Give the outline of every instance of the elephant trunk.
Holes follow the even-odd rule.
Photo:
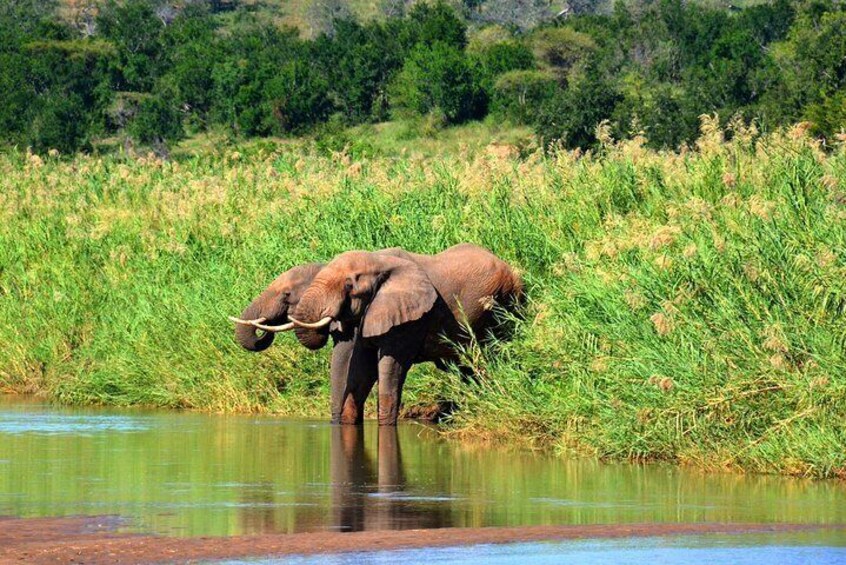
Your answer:
[[[295,311],[292,316],[297,319],[304,322],[314,322],[324,317],[320,315],[323,302],[320,298],[319,292],[310,287],[302,297]],[[321,348],[326,345],[329,335],[329,325],[318,329],[312,329],[300,327],[296,327],[294,330],[296,337],[303,346],[311,350],[316,350]]]
[[[259,338],[256,327],[238,324],[235,328],[235,337],[239,344],[244,348],[250,351],[259,352],[268,348],[274,341],[275,334],[271,332],[266,332]],[[248,320],[264,317],[269,319],[272,317],[262,311],[261,304],[255,301],[246,308],[241,315],[241,318]]]

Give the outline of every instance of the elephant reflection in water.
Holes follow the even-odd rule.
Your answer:
[[[448,507],[436,502],[413,500],[406,493],[407,486],[396,426],[380,426],[378,430],[378,455],[376,465],[365,447],[364,430],[362,426],[333,426],[331,440],[331,472],[333,516],[332,524],[335,529],[342,531],[354,531],[450,527],[451,517]]]

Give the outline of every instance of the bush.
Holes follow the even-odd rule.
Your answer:
[[[279,74],[266,83],[263,94],[264,117],[267,130],[275,134],[294,132],[325,120],[331,110],[331,103],[328,97],[328,84],[322,77],[318,76],[308,62],[297,60],[287,64],[279,70]]]
[[[395,78],[390,89],[391,107],[400,114],[409,113],[421,116],[438,109],[445,117],[448,124],[460,123],[480,115],[483,104],[471,65],[463,52],[443,42],[437,42],[432,45],[420,44],[411,52],[399,74]]]
[[[435,3],[417,2],[410,10],[406,27],[410,45],[421,43],[431,46],[437,43],[444,43],[456,49],[463,50],[467,43],[466,26],[458,17],[453,9],[441,0]]]
[[[609,82],[599,73],[595,66],[590,66],[579,81],[551,98],[540,111],[536,131],[545,146],[559,141],[567,148],[588,147],[596,143],[595,130],[597,125],[603,120],[611,118],[617,105],[622,98]]]
[[[616,138],[623,138],[630,134],[633,127],[643,130],[650,146],[656,148],[666,147],[676,149],[682,144],[695,138],[698,132],[700,111],[691,103],[686,91],[682,87],[666,83],[650,84],[641,77],[635,76],[625,81],[621,94],[623,98],[617,106],[611,119],[617,124]]]
[[[535,67],[535,59],[530,49],[524,45],[515,41],[507,41],[485,46],[475,51],[471,55],[477,74],[477,82],[489,99],[493,94],[494,84],[498,76],[506,72],[531,69]]]
[[[44,153],[53,148],[64,153],[72,153],[88,143],[88,122],[90,118],[85,111],[85,106],[80,96],[75,93],[62,93],[40,97],[26,135],[26,142],[36,153]]]
[[[150,145],[159,154],[166,154],[168,143],[181,139],[184,134],[179,110],[175,103],[174,92],[169,89],[164,89],[156,94],[141,95],[138,99],[137,107],[127,126],[127,132],[134,139],[143,144]]]
[[[518,70],[502,74],[497,80],[493,88],[491,103],[491,113],[517,124],[531,124],[535,123],[542,107],[556,94],[557,88],[556,79],[545,72],[529,70]]]
[[[591,36],[574,30],[568,27],[559,28],[544,28],[533,33],[529,39],[536,60],[545,68],[556,74],[560,80],[565,81],[571,69],[597,51],[597,44]]]

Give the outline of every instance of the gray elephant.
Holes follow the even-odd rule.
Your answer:
[[[258,352],[265,350],[272,344],[276,333],[293,329],[294,325],[290,322],[288,315],[293,312],[303,293],[310,285],[316,275],[324,265],[321,263],[312,263],[294,267],[278,276],[242,313],[240,318],[230,317],[229,319],[236,323],[235,338],[241,346],[248,350]],[[264,331],[264,335],[259,337],[258,330]],[[315,334],[315,345],[320,334]],[[325,345],[327,338],[319,346]],[[328,333],[323,337],[328,338]]]
[[[240,318],[229,318],[237,323],[236,338],[242,346],[251,351],[261,351],[271,344],[275,333],[295,328],[299,341],[310,349],[323,348],[331,335],[333,342],[331,369],[331,410],[333,423],[357,424],[363,421],[364,403],[380,372],[371,348],[360,345],[362,326],[359,319],[337,317],[308,324],[307,310],[300,311],[298,306],[307,289],[315,282],[330,279],[328,271],[322,280],[317,277],[322,271],[323,264],[316,263],[296,267],[282,274],[244,310]],[[468,326],[477,337],[483,338],[490,333],[496,335],[502,328],[496,324],[492,309],[495,302],[509,308],[519,303],[522,297],[522,282],[509,266],[487,250],[472,244],[460,244],[434,256],[410,253],[400,248],[393,248],[365,254],[374,258],[414,264],[421,271],[426,282],[419,297],[410,297],[413,289],[394,295],[402,301],[425,299],[433,293],[440,301],[441,306],[426,317],[433,325],[427,335],[426,355],[411,362],[433,361],[443,370],[446,362],[456,360],[455,350],[444,341],[443,335],[455,342],[466,343],[469,337],[463,329]],[[396,287],[400,277],[395,275],[392,285],[380,290],[382,299],[386,297],[384,290]],[[393,424],[399,407],[399,390],[397,392]],[[257,329],[267,332],[258,338]]]
[[[523,300],[523,286],[520,277],[509,265],[484,248],[471,244],[460,244],[434,256],[413,254],[397,248],[378,252],[352,251],[339,255],[320,270],[307,290],[302,295],[291,319],[300,343],[312,349],[325,345],[324,331],[329,327],[336,344],[332,362],[332,421],[348,424],[362,423],[365,399],[378,380],[378,416],[380,425],[395,425],[398,417],[402,390],[408,370],[415,363],[434,362],[442,369],[447,362],[458,360],[452,343],[467,344],[473,334],[479,338],[497,330],[493,307],[495,303],[512,310]],[[337,344],[347,344],[346,349],[339,351]]]

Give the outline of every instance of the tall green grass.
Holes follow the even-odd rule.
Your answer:
[[[15,153],[0,158],[0,390],[41,392],[71,403],[142,404],[224,411],[259,410],[325,417],[328,410],[327,351],[313,355],[284,336],[264,354],[246,353],[235,344],[225,315],[239,312],[277,273],[301,262],[330,258],[343,250],[397,246],[430,254],[463,240],[483,244],[521,269],[531,301],[514,341],[465,352],[481,377],[475,385],[427,367],[415,368],[407,384],[406,406],[450,399],[460,406],[448,425],[455,433],[611,458],[664,459],[703,466],[826,477],[846,476],[846,157],[843,146],[826,155],[800,128],[762,138],[736,123],[727,135],[707,119],[698,146],[677,154],[644,149],[642,138],[616,144],[600,131],[605,143],[594,155],[559,152],[522,155],[499,146],[436,156],[369,157],[323,156],[308,145],[257,143],[242,147],[225,147],[170,162],[114,157],[47,158]]]

